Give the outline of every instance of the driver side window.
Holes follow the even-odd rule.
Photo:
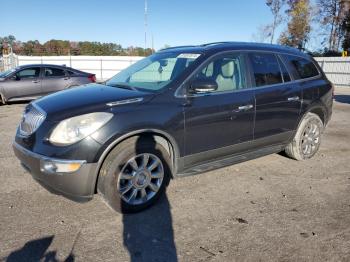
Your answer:
[[[196,75],[194,79],[208,79],[216,81],[218,88],[215,92],[233,91],[246,88],[245,70],[244,57],[242,54],[229,54],[215,59],[208,64],[198,73]]]
[[[38,78],[40,74],[40,69],[39,67],[35,67],[33,68],[27,68],[20,71],[16,73],[16,76],[21,79],[34,78]]]

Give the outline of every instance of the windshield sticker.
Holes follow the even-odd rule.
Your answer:
[[[191,53],[180,53],[182,54],[178,55],[178,58],[195,59],[197,59],[200,55],[201,54]]]

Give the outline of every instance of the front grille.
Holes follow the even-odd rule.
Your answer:
[[[34,133],[39,127],[42,124],[46,117],[46,113],[37,106],[37,105],[33,104],[29,104],[25,110],[20,124],[20,134],[24,136],[28,136]]]

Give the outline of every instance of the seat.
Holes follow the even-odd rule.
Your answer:
[[[234,61],[232,60],[223,60],[221,64],[220,70],[218,76],[216,77],[216,81],[218,85],[218,91],[227,91],[236,89],[237,87],[235,83],[237,81],[233,81],[233,78],[235,74],[235,68]]]

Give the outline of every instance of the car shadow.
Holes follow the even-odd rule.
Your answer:
[[[178,261],[176,247],[174,240],[174,235],[172,223],[171,208],[167,197],[165,193],[160,197],[153,206],[138,213],[128,214],[123,214],[123,244],[129,253],[131,262],[140,261],[170,261],[168,262]],[[164,159],[162,153],[159,149],[159,146],[152,136],[147,139],[147,147],[151,149],[163,160]],[[136,154],[140,154],[142,146],[145,142],[140,137],[135,146]],[[170,170],[165,161],[163,163],[165,172],[171,176]],[[164,179],[163,183],[167,185],[169,181],[168,179]]]
[[[134,214],[127,214],[123,215],[123,223],[124,227],[123,232],[123,243],[129,253],[131,262],[142,261],[168,261],[170,262],[177,261],[177,255],[172,224],[172,219],[170,211],[170,206],[167,198],[163,197],[156,205],[144,211]]]
[[[350,95],[335,95],[334,97],[337,102],[350,104]]]
[[[22,100],[20,101],[7,102],[6,105],[17,105],[28,104],[32,101],[34,100]],[[2,105],[0,102],[0,106]]]
[[[47,251],[53,240],[55,236],[51,236],[42,238],[29,241],[21,248],[12,252],[6,259],[7,262],[30,261],[46,261],[55,262],[62,261],[57,259],[56,254],[57,256],[57,251],[51,251],[47,252]],[[75,257],[72,251],[64,261],[69,262],[75,261]]]

